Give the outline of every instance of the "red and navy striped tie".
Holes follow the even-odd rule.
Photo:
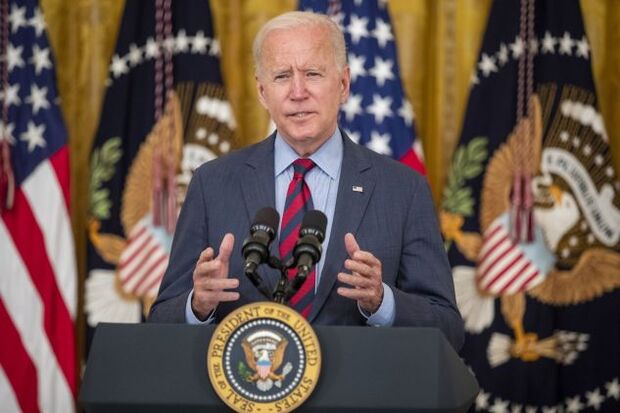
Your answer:
[[[280,256],[284,263],[292,256],[293,250],[299,236],[299,232],[302,220],[306,212],[313,209],[313,204],[310,190],[304,179],[305,174],[315,166],[312,160],[304,158],[300,158],[293,162],[294,172],[293,177],[288,188],[282,220],[280,235]],[[300,289],[289,301],[290,306],[307,318],[312,306],[316,276],[314,268]],[[296,275],[296,267],[288,271],[288,278],[291,279]]]

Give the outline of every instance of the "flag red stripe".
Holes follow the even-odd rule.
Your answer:
[[[499,254],[491,263],[487,265],[487,262],[483,263],[479,268],[486,266],[487,268],[485,271],[481,272],[479,278],[480,280],[484,280],[487,276],[489,271],[493,269],[497,264],[509,254],[513,252],[513,248],[509,248]]]
[[[411,148],[406,152],[404,153],[399,160],[403,164],[407,165],[421,174],[426,176],[426,169],[424,164]]]
[[[141,240],[139,245],[135,249],[135,250],[127,259],[121,258],[118,268],[121,270],[125,268],[132,263],[132,261],[136,258],[138,254],[142,253],[143,248],[153,239],[150,235]],[[127,250],[132,247],[128,246]]]
[[[165,260],[169,257],[165,254],[158,259],[148,267],[148,269],[143,273],[145,274],[135,286],[134,285],[133,292],[135,293],[149,277],[150,273]]]
[[[12,387],[20,408],[25,412],[38,412],[38,384],[36,367],[25,349],[19,333],[15,327],[7,310],[2,299],[0,299],[0,330],[2,333],[2,351],[0,351],[0,364],[6,373],[6,375]]]
[[[524,261],[515,273],[511,278],[509,282],[500,290],[500,294],[502,295],[506,293],[510,288],[521,276],[528,268],[530,265],[528,261]]]
[[[158,287],[161,282],[162,279],[165,272],[165,268],[160,275],[154,279],[152,281],[147,287],[145,290],[147,294],[153,289],[156,287]],[[157,290],[153,293],[157,294]]]
[[[520,253],[514,257],[510,263],[503,265],[503,268],[491,281],[487,283],[486,288],[490,288],[504,275],[520,260],[523,259],[523,255],[524,254]]]
[[[134,234],[135,230],[132,230],[128,239],[129,242],[133,241],[141,237],[147,229],[146,226],[140,226],[136,234],[135,232]]]
[[[68,147],[65,145],[53,155],[49,159],[50,162],[56,174],[56,176],[62,190],[67,212],[70,213],[70,181],[69,154]]]
[[[536,278],[540,274],[538,271],[534,271],[532,275],[525,280],[522,285],[522,288],[526,288],[532,280]]]
[[[488,266],[487,261],[490,257],[500,246],[504,246],[504,242],[508,241],[508,237],[504,236],[489,248],[489,249],[484,255],[478,262],[480,267]],[[497,259],[494,259],[494,265],[497,261]],[[508,250],[509,251],[513,248],[509,247]],[[502,256],[504,255],[503,253]]]
[[[143,267],[147,264],[153,253],[157,251],[160,247],[157,245],[153,245],[140,259],[131,271],[127,272],[128,271],[123,271],[121,276],[122,282],[125,286],[131,281],[132,281],[135,276],[141,272]],[[128,265],[134,263],[128,262]],[[149,237],[149,241],[153,239]],[[126,270],[126,267],[122,268]]]
[[[502,228],[501,224],[496,224],[496,226],[494,227],[490,227],[492,228],[491,231],[488,231],[484,234],[483,239],[485,242],[492,238],[495,234],[499,232]]]
[[[20,255],[41,298],[44,308],[44,327],[52,348],[69,386],[75,397],[76,389],[75,347],[73,321],[56,283],[56,279],[45,248],[44,238],[41,229],[38,225],[28,202],[20,187],[15,193],[15,200],[13,209],[2,211],[2,218]]]

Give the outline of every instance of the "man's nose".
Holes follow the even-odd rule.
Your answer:
[[[307,95],[306,81],[303,74],[297,74],[292,78],[291,89],[291,98],[295,100],[304,99]]]

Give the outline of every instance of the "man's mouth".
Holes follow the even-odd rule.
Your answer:
[[[294,112],[288,115],[290,117],[297,119],[302,119],[306,117],[311,115],[314,112],[300,111],[298,112]]]

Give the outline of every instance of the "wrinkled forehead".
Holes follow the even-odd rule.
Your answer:
[[[335,52],[327,32],[323,27],[315,25],[307,25],[294,28],[276,29],[268,33],[263,44],[261,58],[261,65],[268,70],[272,70],[276,68],[291,67],[299,67],[320,66],[324,67],[336,64]]]

